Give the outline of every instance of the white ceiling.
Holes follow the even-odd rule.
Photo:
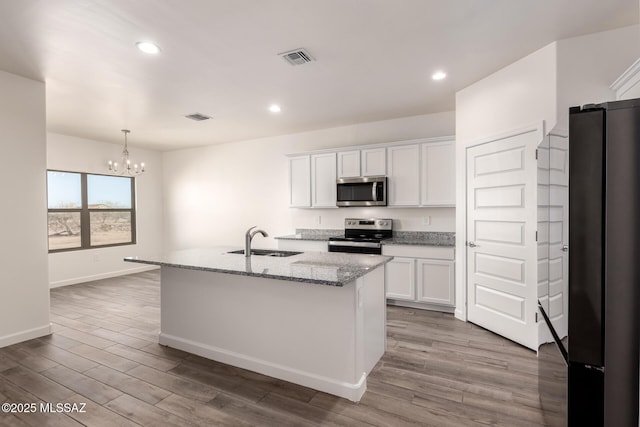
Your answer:
[[[131,128],[130,144],[164,150],[254,138],[398,117],[454,110],[454,92],[555,40],[638,23],[638,0],[195,0],[0,0],[0,69],[47,82],[47,125],[50,131],[111,142],[122,142],[121,128]],[[301,47],[305,47],[318,61],[298,67],[289,66],[277,53]],[[159,56],[148,56],[135,49],[136,41],[153,40],[163,48]],[[189,121],[182,116],[196,112],[214,116],[213,120],[202,122]],[[435,83],[429,76],[437,69],[444,69],[450,77]],[[266,110],[272,102],[282,105],[282,113],[276,116]]]

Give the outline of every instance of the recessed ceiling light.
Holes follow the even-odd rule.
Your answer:
[[[160,48],[155,44],[150,42],[137,42],[136,45],[140,51],[141,51],[148,54],[157,54],[160,52]]]
[[[435,80],[441,80],[445,78],[446,78],[447,74],[445,72],[441,71],[437,71],[433,74],[432,75],[432,79]]]
[[[280,106],[276,104],[272,104],[269,108],[269,111],[273,113],[279,113],[281,112],[281,108]]]

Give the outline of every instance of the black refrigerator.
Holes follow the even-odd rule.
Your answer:
[[[639,423],[640,306],[640,98],[571,108],[569,119],[569,293],[568,343],[567,420],[569,426],[596,426],[637,427]]]

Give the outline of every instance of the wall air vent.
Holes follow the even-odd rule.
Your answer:
[[[311,62],[315,60],[305,49],[301,48],[277,54],[280,56],[290,64],[294,66],[301,65]]]
[[[211,119],[213,117],[208,116],[198,113],[195,113],[184,116],[187,118],[196,121],[202,121]]]

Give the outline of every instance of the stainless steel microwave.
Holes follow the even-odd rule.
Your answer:
[[[381,176],[377,177],[340,178],[336,180],[337,190],[337,206],[341,207],[358,206],[387,206],[387,193],[388,181],[387,177]]]

